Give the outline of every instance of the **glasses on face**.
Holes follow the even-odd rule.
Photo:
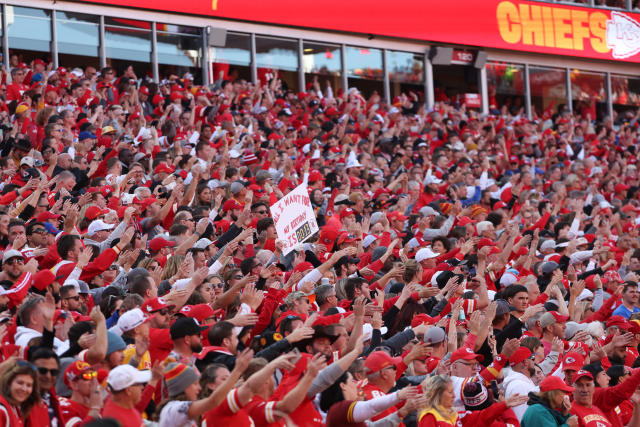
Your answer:
[[[37,370],[40,375],[46,375],[48,374],[52,376],[53,377],[57,377],[59,373],[59,369],[50,369],[43,367],[37,367]]]
[[[9,259],[6,263],[9,265],[20,264],[24,264],[24,259],[20,258],[11,258],[13,259]]]
[[[221,282],[217,283],[212,283],[209,285],[213,288],[223,288],[224,286],[225,285]]]
[[[48,232],[44,229],[35,229],[31,231],[33,232],[31,233],[38,234],[45,234]]]
[[[80,300],[80,296],[78,295],[74,296],[66,297],[63,299],[70,300],[78,301]]]
[[[164,316],[168,315],[168,310],[166,309],[163,309],[156,311],[156,313],[162,316]]]
[[[94,378],[97,378],[97,372],[95,371],[86,371],[81,374],[80,378],[88,381]]]
[[[256,214],[265,215],[267,214],[267,211],[265,210],[260,210],[255,212]]]
[[[112,265],[107,269],[110,270],[118,270],[118,266],[116,265]]]

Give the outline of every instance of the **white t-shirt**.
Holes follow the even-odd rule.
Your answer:
[[[197,423],[188,417],[188,410],[192,402],[190,401],[169,401],[163,408],[159,418],[158,427],[197,427]]]

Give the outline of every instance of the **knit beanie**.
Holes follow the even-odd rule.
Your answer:
[[[487,408],[493,403],[493,399],[485,386],[479,381],[471,379],[463,387],[463,399],[466,410],[481,410]]]
[[[174,397],[182,393],[191,385],[199,379],[199,376],[193,368],[181,363],[172,362],[167,365],[164,370],[164,380],[170,397]]]
[[[111,331],[107,331],[108,346],[107,347],[107,356],[118,350],[123,350],[127,347],[122,337]]]

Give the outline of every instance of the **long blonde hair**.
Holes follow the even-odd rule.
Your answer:
[[[423,388],[427,403],[426,410],[432,409],[440,413],[444,418],[452,418],[456,413],[456,411],[450,408],[445,408],[441,405],[442,395],[449,384],[453,384],[451,378],[447,375],[436,375],[426,379],[423,383]]]

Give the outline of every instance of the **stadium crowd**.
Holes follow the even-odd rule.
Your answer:
[[[334,90],[315,81],[296,94],[276,76],[257,85],[221,73],[212,86],[198,86],[183,76],[168,76],[159,84],[137,77],[132,69],[57,69],[38,58],[28,65],[15,61],[2,78],[0,113],[0,244],[2,251],[0,278],[0,426],[341,426],[591,426],[640,426],[640,312],[638,286],[640,279],[638,110],[597,121],[586,108],[571,114],[566,106],[549,107],[528,120],[520,106],[492,99],[489,116],[465,109],[441,94],[434,110],[425,110],[420,94],[408,93],[385,104],[376,93],[366,98],[356,89]],[[302,244],[280,241],[270,207],[299,185],[306,185],[320,230]]]

